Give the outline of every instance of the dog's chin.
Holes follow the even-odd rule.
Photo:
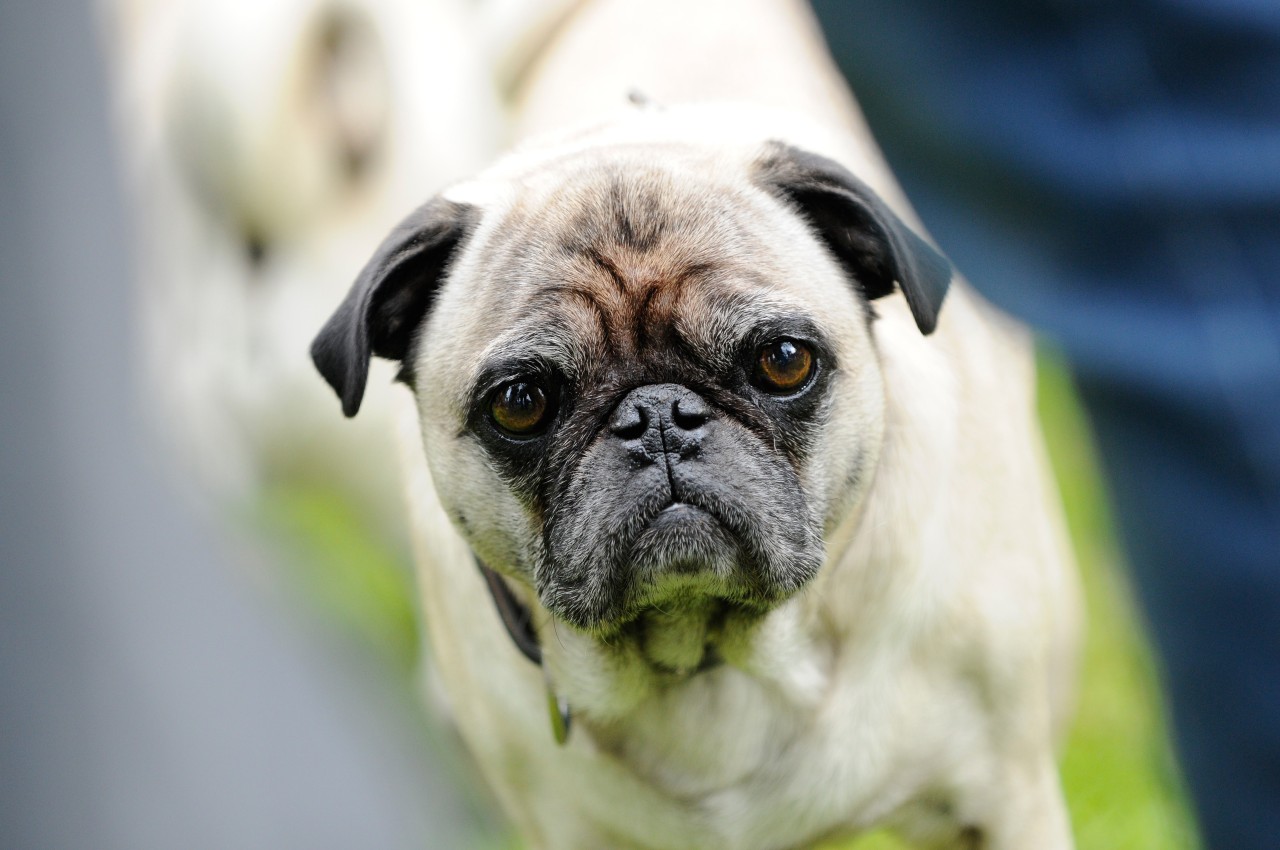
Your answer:
[[[711,583],[726,584],[732,582],[742,559],[741,548],[730,530],[706,510],[678,501],[664,508],[633,541],[628,558],[636,586],[641,590],[640,602],[652,591],[661,587],[667,578],[703,577]]]
[[[696,506],[677,502],[659,510],[634,538],[626,556],[627,592],[600,617],[571,623],[609,645],[631,647],[658,672],[682,678],[717,667],[728,655],[721,646],[732,635],[738,635],[790,595],[791,591],[763,581],[760,565],[752,561],[740,538],[713,514]]]

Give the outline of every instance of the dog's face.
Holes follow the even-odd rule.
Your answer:
[[[923,332],[931,331],[951,273],[947,262],[904,226],[868,188],[834,162],[775,143],[761,144],[744,157],[687,143],[586,146],[497,174],[478,189],[453,191],[419,209],[385,242],[315,344],[314,359],[353,415],[359,403],[370,353],[398,359],[417,397],[428,458],[441,501],[476,552],[489,565],[533,585],[545,609],[574,627],[611,637],[652,616],[688,615],[706,631],[727,616],[763,614],[804,586],[824,564],[824,532],[848,514],[870,483],[883,430],[883,387],[872,337],[870,300],[902,287]],[[672,666],[697,667],[706,641],[673,652]]]

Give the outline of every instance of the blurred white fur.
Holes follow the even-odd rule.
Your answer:
[[[145,375],[165,435],[179,452],[196,485],[226,505],[248,505],[268,481],[312,485],[340,492],[388,540],[402,540],[404,518],[388,423],[389,369],[378,370],[362,421],[346,423],[309,361],[308,344],[375,244],[395,221],[442,186],[489,160],[502,142],[504,123],[490,72],[483,60],[470,12],[461,0],[259,0],[115,0],[104,7],[119,117],[136,207]]]

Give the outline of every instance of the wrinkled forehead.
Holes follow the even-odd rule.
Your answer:
[[[513,184],[503,209],[487,221],[470,256],[466,277],[479,276],[486,284],[475,289],[470,322],[488,342],[478,361],[504,355],[548,359],[570,376],[588,371],[605,360],[636,361],[678,348],[714,367],[730,356],[743,335],[781,316],[820,325],[821,317],[810,315],[815,299],[795,273],[795,253],[809,237],[799,219],[751,182],[745,166],[673,147],[657,151],[647,148],[549,163]]]

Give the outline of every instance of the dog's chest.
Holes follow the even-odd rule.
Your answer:
[[[728,788],[749,784],[762,766],[771,762],[801,735],[811,719],[811,711],[791,704],[735,669],[721,668],[700,675],[645,702],[624,721],[590,728],[592,737],[599,748],[627,765],[635,774],[673,798],[693,802]]]
[[[914,762],[913,753],[939,746],[926,744],[927,730],[906,728],[904,706],[896,697],[911,700],[910,673],[883,668],[863,670],[858,677],[836,676],[820,699],[801,705],[771,684],[727,667],[705,674],[644,704],[623,723],[587,728],[602,758],[615,760],[667,802],[671,821],[697,825],[700,836],[690,845],[748,849],[806,845],[822,836],[855,830],[907,802],[917,788],[901,768]],[[636,824],[635,846],[643,846],[644,824]],[[606,787],[587,781],[602,798],[613,796]],[[889,676],[897,680],[897,687],[886,687]],[[616,797],[614,805],[627,806]]]

